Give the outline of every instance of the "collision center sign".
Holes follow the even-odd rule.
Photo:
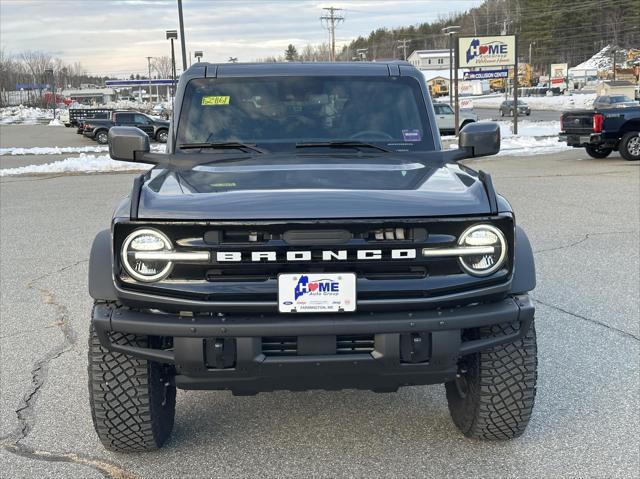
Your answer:
[[[470,37],[462,37],[458,38],[459,68],[490,67],[511,65],[515,64],[516,59],[515,36],[511,35],[504,36]]]

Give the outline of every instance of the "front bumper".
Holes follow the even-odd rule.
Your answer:
[[[492,303],[445,309],[395,312],[307,315],[200,315],[186,316],[137,311],[108,304],[99,304],[94,307],[92,321],[101,343],[107,349],[153,361],[176,365],[176,386],[186,389],[230,389],[236,394],[252,394],[259,391],[352,388],[391,391],[405,385],[441,383],[453,380],[456,376],[458,357],[521,339],[527,332],[534,318],[534,305],[525,293]],[[173,338],[172,348],[164,349],[141,348],[118,343],[113,333],[160,336]],[[335,349],[336,339],[342,335],[373,335],[372,351],[338,354]],[[296,354],[282,357],[265,355],[263,339],[272,337],[295,337],[298,345]],[[467,340],[463,340],[463,332],[469,329],[504,323],[516,323],[519,328],[512,334]],[[405,349],[416,345],[423,349],[416,350],[417,361],[406,361],[407,356],[415,357]],[[231,344],[229,351],[216,357],[215,347],[224,348]]]

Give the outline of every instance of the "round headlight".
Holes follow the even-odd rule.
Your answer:
[[[507,244],[503,234],[499,229],[493,226],[480,224],[473,226],[464,231],[458,242],[458,246],[463,247],[476,248],[480,249],[484,248],[488,251],[477,254],[460,256],[459,259],[460,264],[467,273],[477,276],[486,276],[493,273],[503,266],[507,256]]]
[[[122,263],[125,270],[130,276],[137,280],[145,282],[154,282],[165,278],[171,271],[174,264],[170,261],[156,259],[152,260],[136,258],[136,253],[159,252],[172,250],[172,244],[166,235],[154,229],[141,229],[133,232],[126,238],[123,244],[121,253]]]

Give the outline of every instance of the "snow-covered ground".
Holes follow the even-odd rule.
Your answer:
[[[0,156],[11,156],[34,155],[52,155],[72,153],[92,153],[107,152],[109,148],[105,145],[101,145],[97,146],[65,147],[52,146],[54,147],[30,147],[26,148],[22,147],[18,147],[0,148]],[[156,152],[164,152],[167,147],[163,144],[156,143],[151,145],[151,151]]]
[[[56,147],[32,147],[26,148],[20,147],[0,148],[0,156],[33,155],[51,155],[71,153],[105,152],[108,151],[108,146],[93,146],[71,147]]]
[[[27,107],[20,105],[22,106],[0,108],[0,124],[26,124],[49,123],[53,118],[53,113],[51,109],[45,109],[34,107]]]
[[[30,174],[55,174],[64,173],[87,172],[132,171],[143,171],[150,168],[153,165],[142,165],[138,163],[130,163],[111,160],[108,155],[87,155],[82,153],[77,157],[72,157],[62,160],[46,164],[38,165],[30,165],[21,167],[4,169],[0,169],[0,177],[5,176],[12,176]]]
[[[562,111],[566,110],[592,108],[593,102],[596,96],[595,94],[576,94],[568,96],[564,95],[547,97],[523,97],[519,99],[530,106],[532,110],[541,110]],[[504,100],[504,95],[491,95],[493,96],[472,97],[474,107],[479,108],[493,108],[498,109],[500,105]]]
[[[549,121],[537,122],[521,120],[518,126],[518,135],[514,135],[512,131],[512,122],[508,121],[497,121],[501,131],[501,148],[498,156],[510,155],[515,156],[544,154],[557,151],[572,149],[564,143],[558,142],[558,134],[560,130],[560,125],[559,121]],[[457,144],[454,136],[446,136],[442,139],[452,141],[449,148],[457,148]]]

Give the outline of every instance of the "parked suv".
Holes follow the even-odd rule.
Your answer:
[[[441,103],[436,101],[433,105],[436,117],[436,121],[440,132],[443,135],[450,135],[455,133],[455,113],[451,106],[448,104]],[[462,128],[471,123],[478,122],[478,115],[474,112],[470,110],[461,110],[459,112],[459,126]]]
[[[395,63],[195,64],[180,77],[166,154],[150,153],[149,137],[135,127],[112,127],[108,149],[113,159],[155,166],[135,179],[130,196],[119,203],[109,227],[96,236],[90,255],[89,292],[94,301],[90,330],[88,375],[91,410],[96,432],[106,448],[123,451],[142,451],[162,446],[175,423],[176,388],[226,390],[240,396],[278,390],[358,388],[390,393],[404,386],[444,383],[453,422],[467,437],[507,440],[522,435],[531,415],[536,389],[536,338],[533,303],[527,293],[536,286],[532,249],[507,200],[495,192],[490,176],[458,161],[497,153],[501,134],[496,123],[472,123],[461,130],[458,149],[443,150],[431,99],[422,74],[411,65]]]
[[[499,111],[501,116],[513,116],[515,111],[514,104],[514,100],[505,100],[500,104]],[[524,102],[518,99],[518,115],[524,115],[528,116],[531,114],[531,110],[529,106]]]
[[[602,95],[604,96],[599,96],[594,100],[593,107],[595,109],[616,108],[635,107],[639,106],[640,102],[636,101],[629,97],[625,95]]]
[[[152,118],[143,113],[132,111],[117,111],[113,112],[110,119],[101,119],[84,120],[82,124],[83,134],[88,137],[94,139],[101,144],[107,144],[108,140],[108,133],[111,127],[116,126],[133,126],[140,129],[151,138],[161,143],[166,143],[168,137],[169,121]]]

